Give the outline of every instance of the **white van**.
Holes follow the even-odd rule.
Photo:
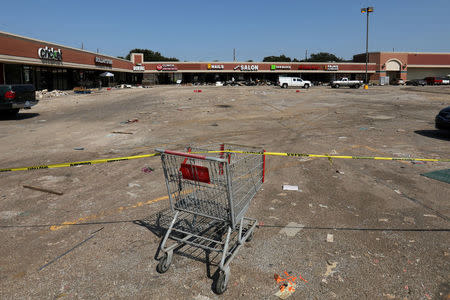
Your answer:
[[[289,86],[298,87],[308,88],[313,85],[312,84],[310,81],[306,81],[298,77],[279,77],[278,84],[280,87],[284,88],[288,88]]]

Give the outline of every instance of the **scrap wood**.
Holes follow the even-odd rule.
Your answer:
[[[63,192],[59,192],[43,188],[31,186],[25,185],[22,186],[25,188],[26,188],[39,191],[58,195],[63,195]]]
[[[130,134],[131,135],[135,133],[130,132],[115,131],[114,131],[111,133],[118,134]]]

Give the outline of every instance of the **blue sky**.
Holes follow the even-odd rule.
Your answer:
[[[19,0],[9,1],[3,0],[1,6],[0,30],[79,48],[83,42],[85,49],[115,56],[125,56],[132,48],[145,48],[161,52],[165,56],[176,57],[183,61],[231,61],[236,47],[237,59],[243,61],[251,59],[259,62],[264,56],[284,54],[291,57],[304,58],[306,49],[309,53],[330,52],[349,60],[354,54],[365,52],[365,34],[366,18],[360,12],[361,7],[373,6],[375,10],[370,16],[369,51],[409,51],[450,52],[450,0],[315,0],[286,0],[270,1],[266,0],[216,1],[212,0],[170,1],[77,1]]]

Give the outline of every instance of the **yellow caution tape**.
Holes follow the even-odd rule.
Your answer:
[[[160,155],[160,153],[153,153],[155,154],[150,154],[131,156],[114,158],[83,161],[75,162],[63,163],[47,165],[43,165],[27,167],[15,168],[0,169],[0,173],[3,172],[19,171],[30,170],[35,170],[46,169],[66,167],[71,167],[85,165],[91,165],[103,163],[108,163],[112,162],[125,161],[135,159],[152,157],[155,156]]]
[[[265,155],[278,156],[301,157],[329,158],[332,159],[334,158],[339,159],[358,159],[377,160],[381,160],[404,161],[417,161],[438,162],[450,162],[450,159],[441,159],[419,158],[406,158],[384,157],[357,156],[332,155],[324,155],[326,154],[320,155],[316,154],[296,153],[272,152],[250,152],[246,151],[226,150],[221,150],[219,151],[207,151],[207,153],[231,153],[246,154]]]
[[[326,155],[299,153],[271,152],[254,152],[230,150],[220,150],[216,151],[189,152],[192,154],[197,153],[230,153],[245,154],[264,155],[277,156],[300,157],[329,158],[327,159],[354,159],[379,160],[406,161],[440,162],[450,162],[450,159],[443,159],[435,158],[437,159],[423,158],[409,158],[381,157],[359,156],[330,155]],[[63,163],[55,164],[34,166],[28,167],[12,168],[0,169],[0,173],[4,172],[33,170],[48,169],[64,167],[71,167],[85,165],[92,165],[97,164],[131,160],[134,159],[146,158],[160,155],[160,153],[154,153],[152,154],[148,154],[115,158],[91,160],[85,161]]]

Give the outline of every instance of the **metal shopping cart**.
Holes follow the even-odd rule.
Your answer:
[[[163,169],[171,207],[175,213],[172,221],[161,243],[160,249],[161,253],[157,267],[159,274],[167,271],[172,261],[173,251],[184,245],[188,245],[204,249],[207,253],[218,252],[221,257],[213,287],[214,291],[218,294],[222,294],[226,290],[230,273],[229,265],[244,242],[252,240],[257,220],[244,217],[252,199],[260,188],[264,180],[265,156],[248,153],[230,153],[225,150],[264,153],[263,149],[252,147],[228,144],[221,144],[202,147],[188,147],[186,152],[179,152],[167,150],[156,149],[161,155]],[[172,245],[165,247],[169,239],[175,241]]]

